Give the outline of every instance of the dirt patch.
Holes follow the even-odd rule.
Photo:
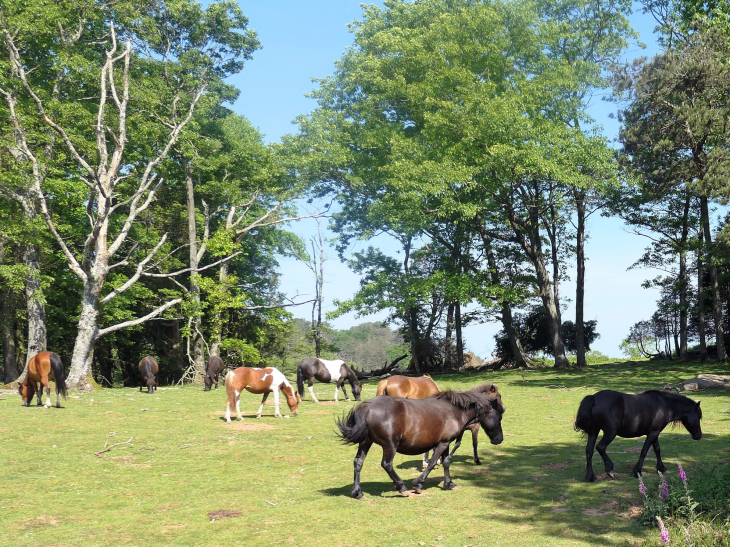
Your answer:
[[[23,520],[18,523],[23,527],[33,527],[52,526],[54,527],[59,525],[60,521],[49,515],[39,515],[32,518],[28,518]]]
[[[561,513],[569,511],[569,508],[567,507],[552,507],[550,510],[550,512],[555,513]]]
[[[549,476],[548,474],[541,473],[539,474],[535,474],[531,476],[532,479],[536,481],[541,480],[541,479]]]
[[[542,466],[543,468],[552,469],[564,469],[568,467],[567,463],[560,462],[558,463],[554,463],[546,464]]]
[[[480,475],[493,475],[494,471],[487,469],[476,469],[472,471],[473,474]]]
[[[639,516],[642,512],[642,507],[636,506],[631,506],[628,511],[619,514],[620,517],[629,518],[635,518]]]
[[[330,412],[329,412],[321,410],[306,410],[307,414],[316,415],[329,415],[332,413]]]
[[[314,403],[324,406],[335,406],[340,404],[339,402],[333,401],[321,401],[318,403]]]
[[[238,511],[218,510],[217,511],[209,512],[208,517],[210,518],[210,522],[214,522],[216,520],[221,520],[221,519],[237,517],[242,515],[242,512]]]
[[[613,515],[618,507],[620,502],[617,500],[613,500],[609,502],[604,504],[603,504],[597,508],[589,508],[584,510],[583,513],[585,516],[594,517],[603,517]]]
[[[234,422],[227,426],[236,431],[259,431],[270,430],[275,429],[275,427],[257,420],[258,421],[248,421]]]

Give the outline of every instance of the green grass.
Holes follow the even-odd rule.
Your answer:
[[[481,466],[474,466],[468,438],[454,457],[452,475],[459,488],[444,492],[435,480],[427,483],[422,496],[400,497],[380,465],[381,449],[374,445],[362,471],[363,501],[349,498],[356,447],[339,445],[333,434],[334,419],[353,404],[315,404],[307,399],[292,419],[273,419],[273,406],[266,406],[262,420],[252,418],[260,402],[258,395],[242,394],[245,422],[224,424],[225,391],[203,392],[202,388],[160,389],[153,396],[130,389],[110,389],[68,397],[63,409],[21,408],[18,394],[0,394],[0,544],[13,546],[62,545],[338,545],[636,545],[658,536],[629,515],[640,503],[637,481],[629,476],[641,446],[635,439],[617,439],[609,448],[619,479],[584,484],[584,441],[571,427],[579,401],[586,395],[604,388],[635,391],[679,383],[699,372],[723,373],[724,367],[699,363],[641,362],[591,366],[585,371],[537,370],[438,376],[434,378],[441,388],[465,388],[486,380],[498,383],[507,409],[503,422],[505,443],[495,447],[480,433]],[[684,429],[667,430],[660,438],[663,458],[675,474],[673,463],[680,460],[689,476],[704,463],[716,464],[729,456],[730,432],[728,390],[691,394],[702,401],[704,439],[694,443]],[[420,473],[420,457],[397,455],[395,468],[408,484]],[[211,522],[207,514],[216,510],[241,511],[241,516]],[[111,432],[114,442],[133,441],[97,456]],[[330,402],[333,386],[314,384],[319,399]],[[375,380],[362,390],[365,399],[375,396]],[[650,452],[644,470],[653,474],[655,459]],[[436,468],[430,477],[442,480],[442,468]],[[596,473],[603,471],[599,456],[595,457]]]

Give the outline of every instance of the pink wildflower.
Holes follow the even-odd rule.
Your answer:
[[[641,476],[639,476],[639,489],[640,493],[646,496],[647,495],[647,491],[645,486],[643,482],[643,480]]]
[[[660,473],[659,495],[661,499],[667,500],[668,498],[668,484],[663,474]]]
[[[667,545],[669,540],[669,533],[667,529],[666,529],[662,520],[659,516],[656,516],[659,525],[661,538],[663,541],[664,545]]]
[[[687,481],[687,477],[680,463],[678,463],[679,475],[684,485],[686,486]]]

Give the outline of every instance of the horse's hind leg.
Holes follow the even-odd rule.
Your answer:
[[[667,470],[666,466],[663,463],[661,459],[660,448],[658,441],[658,434],[655,440],[654,439],[653,446],[654,450],[657,460],[657,470],[661,473],[665,473]]]
[[[473,449],[474,461],[475,465],[481,465],[481,462],[478,456],[478,437],[479,429],[477,426],[476,428],[470,427],[472,435]]]
[[[613,431],[608,431],[604,430],[604,434],[600,442],[596,445],[596,449],[603,459],[607,475],[611,478],[615,478],[615,474],[613,473],[614,465],[612,461],[607,454],[607,447],[615,438],[617,434]]]
[[[368,452],[374,441],[367,439],[360,443],[354,462],[354,478],[353,487],[351,493],[352,497],[356,499],[361,499],[363,496],[360,485],[360,476],[363,465]]]
[[[42,394],[44,387],[46,392],[46,400],[43,406],[46,408],[50,408],[51,404],[50,393],[50,385],[47,377],[41,379],[41,388],[39,392],[39,403],[40,401],[40,394]]]
[[[42,406],[42,402],[43,386],[42,382],[34,382],[34,387],[36,388],[37,400],[37,406]]]
[[[395,486],[395,490],[406,496],[407,489],[403,481],[394,470],[393,462],[396,452],[396,446],[383,446],[383,457],[381,463],[381,465],[393,481]]]
[[[658,439],[659,432],[650,432],[647,436],[641,451],[639,460],[638,461],[632,470],[633,477],[638,477],[642,474],[643,463],[649,449]]]
[[[312,378],[308,378],[308,389],[312,398],[313,402],[318,403],[319,403],[319,401],[314,393],[313,386],[313,382]]]
[[[597,433],[593,434],[589,434],[586,447],[586,458],[587,462],[586,465],[585,480],[588,482],[594,482],[597,480],[593,470],[592,464],[593,454],[597,438]]]

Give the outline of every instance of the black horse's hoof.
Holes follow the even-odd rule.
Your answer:
[[[597,478],[594,474],[593,476],[587,477],[585,478],[586,482],[597,482],[598,479]]]
[[[444,484],[444,489],[449,490],[453,490],[457,488],[457,485],[454,483],[452,482],[448,484]]]
[[[666,465],[665,467],[663,464],[661,468],[658,467],[657,470],[660,473],[666,473],[667,471]]]
[[[421,493],[422,495],[422,489],[418,487],[414,487],[413,490],[414,494],[420,495]]]
[[[616,477],[614,472],[612,471],[608,471],[607,474],[608,477],[612,479],[615,479]]]
[[[481,461],[479,459],[475,459],[474,464],[477,465],[481,465]]]
[[[364,496],[362,492],[361,491],[359,492],[353,492],[352,495],[353,498],[358,500],[363,498]]]

